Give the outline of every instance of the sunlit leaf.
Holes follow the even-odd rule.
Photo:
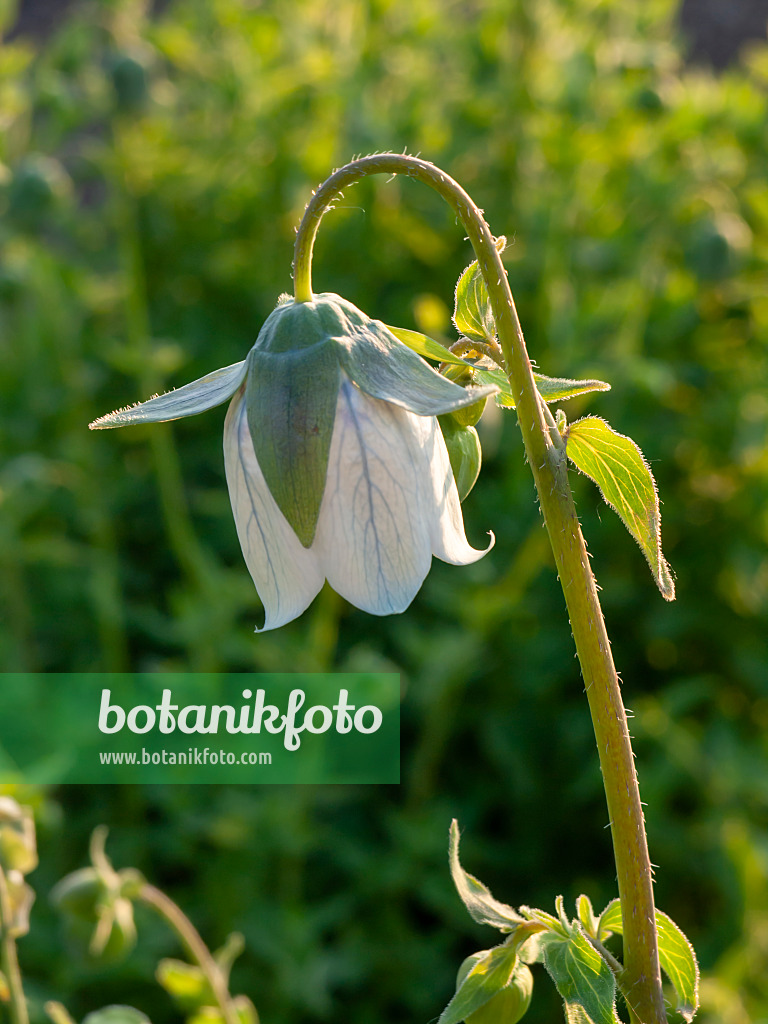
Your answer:
[[[667,600],[674,600],[675,589],[670,569],[661,551],[659,499],[654,478],[637,445],[629,438],[616,432],[603,420],[597,417],[585,417],[569,425],[566,434],[568,456],[574,465],[597,484],[605,501],[616,511],[640,547],[647,560],[662,595]]]
[[[566,940],[551,933],[543,938],[543,957],[545,966],[564,1001],[567,1020],[587,1024],[620,1024],[615,1008],[616,984],[613,974],[604,960],[580,932],[574,930]]]
[[[553,378],[537,373],[533,374],[537,389],[547,403],[566,400],[589,392],[610,390],[610,384],[595,379],[581,380],[573,380],[565,378]],[[501,408],[515,408],[515,400],[506,377],[502,370],[488,369],[484,367],[478,367],[473,371],[478,382],[496,385],[500,388],[495,400]]]
[[[485,885],[462,868],[459,858],[459,841],[460,837],[458,824],[455,819],[451,822],[449,844],[449,858],[451,874],[457,890],[469,913],[477,923],[490,925],[504,932],[513,931],[524,919],[511,907],[495,899]]]
[[[471,339],[487,342],[494,340],[496,331],[488,291],[477,261],[467,267],[458,280],[455,295],[454,323],[459,333]]]
[[[670,917],[657,909],[655,915],[658,937],[660,966],[671,982],[677,997],[677,1011],[685,1020],[691,1022],[698,1008],[699,1002],[699,969],[694,950],[686,936]],[[624,934],[620,901],[616,899],[608,905],[600,918],[599,927],[599,936],[602,941],[611,933]]]
[[[596,937],[599,923],[590,900],[588,896],[581,894],[576,901],[578,916],[580,921],[587,933],[593,937]]]
[[[174,999],[182,1009],[189,1011],[214,1002],[215,998],[208,982],[201,968],[176,959],[167,958],[160,961],[156,969],[155,975],[158,982]]]
[[[472,363],[455,354],[435,340],[419,332],[388,326],[387,328],[395,337],[409,348],[425,358],[431,359],[436,361],[472,367]]]
[[[517,960],[515,949],[502,945],[488,951],[476,962],[439,1018],[438,1024],[459,1024],[470,1014],[484,1005],[510,982]]]

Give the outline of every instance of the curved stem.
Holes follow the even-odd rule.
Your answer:
[[[137,897],[161,915],[174,931],[192,959],[202,970],[210,986],[226,1024],[239,1024],[239,1020],[232,1002],[227,983],[220,968],[192,923],[178,906],[164,892],[145,882]]]
[[[431,186],[448,202],[465,228],[486,283],[527,455],[532,470],[566,602],[587,693],[598,748],[609,813],[623,919],[624,955],[621,988],[627,994],[633,1024],[667,1024],[660,977],[651,870],[643,815],[625,711],[596,587],[568,480],[564,444],[549,431],[551,418],[537,391],[517,312],[501,258],[482,213],[458,184],[433,164],[406,155],[380,154],[357,160],[336,171],[319,187],[308,204],[295,241],[294,268],[295,300],[300,303],[312,301],[311,266],[313,244],[322,217],[345,187],[372,173],[404,174]]]
[[[12,912],[6,874],[0,865],[0,965],[7,981],[10,995],[10,1014],[11,1024],[29,1024],[28,1012],[18,960],[15,940],[11,930]]]

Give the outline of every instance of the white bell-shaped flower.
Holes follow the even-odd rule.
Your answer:
[[[94,421],[92,428],[114,427],[139,422],[168,420],[201,412],[232,397],[224,428],[224,451],[227,480],[242,552],[265,609],[265,630],[290,622],[307,608],[326,581],[353,605],[379,616],[403,611],[413,600],[429,570],[433,555],[453,564],[470,564],[487,552],[470,547],[466,539],[458,493],[437,415],[465,408],[496,389],[462,388],[439,375],[380,323],[371,320],[345,300],[328,293],[306,303],[282,302],[267,320],[247,360],[218,371],[175,391]]]

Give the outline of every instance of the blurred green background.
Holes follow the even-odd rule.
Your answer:
[[[174,0],[152,15],[139,0],[104,0],[72,8],[46,41],[20,36],[0,47],[0,663],[3,672],[396,669],[404,681],[402,785],[376,788],[83,787],[21,794],[38,806],[42,866],[30,879],[41,894],[20,953],[37,1020],[44,998],[62,998],[76,1017],[107,1002],[131,1002],[163,1024],[175,1013],[151,977],[157,958],[176,946],[154,922],[141,919],[142,945],[122,966],[88,965],[65,946],[45,894],[59,876],[84,862],[91,827],[106,821],[116,866],[136,865],[180,902],[213,945],[236,927],[248,940],[233,987],[252,996],[265,1023],[433,1021],[451,995],[458,962],[497,937],[470,922],[448,880],[446,853],[450,817],[462,822],[464,863],[504,901],[551,907],[554,895],[587,892],[599,908],[616,894],[606,813],[586,701],[513,412],[486,419],[484,474],[463,508],[471,542],[495,530],[495,551],[463,570],[437,563],[411,609],[399,618],[371,619],[325,590],[302,619],[273,634],[253,635],[262,611],[240,555],[220,455],[224,408],[171,425],[89,434],[92,418],[243,358],[290,278],[293,232],[312,187],[354,154],[406,148],[440,164],[464,185],[509,244],[505,257],[531,353],[543,373],[608,379],[614,390],[567,403],[568,418],[593,411],[636,440],[653,466],[663,501],[663,546],[677,576],[678,602],[662,601],[639,551],[587,479],[572,478],[632,722],[659,902],[696,945],[704,972],[702,1022],[737,1024],[768,1022],[768,446],[768,46],[755,41],[723,72],[687,65],[672,0]],[[471,253],[452,217],[422,185],[378,179],[353,188],[320,230],[314,279],[383,321],[449,338],[453,288]],[[530,1024],[562,1019],[550,984],[538,977]],[[15,22],[11,2],[0,4],[6,30]]]

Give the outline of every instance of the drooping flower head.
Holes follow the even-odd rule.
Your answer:
[[[170,420],[199,413],[232,398],[225,422],[224,451],[227,481],[241,547],[266,613],[264,629],[273,629],[298,617],[309,605],[325,582],[360,609],[380,615],[402,612],[411,602],[429,571],[432,555],[454,564],[473,563],[486,552],[471,548],[466,539],[458,494],[445,442],[436,417],[470,406],[497,390],[493,387],[461,387],[440,375],[392,334],[390,330],[335,294],[325,293],[301,304],[285,297],[268,318],[246,360],[217,371],[177,390],[94,421],[92,429]]]

